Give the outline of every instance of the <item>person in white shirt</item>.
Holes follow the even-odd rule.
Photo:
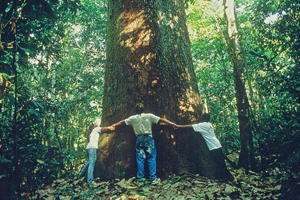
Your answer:
[[[212,124],[210,122],[210,116],[208,113],[204,113],[202,117],[202,122],[200,123],[195,124],[191,125],[174,125],[174,129],[181,128],[193,128],[194,131],[200,133],[203,137],[210,152],[210,154],[218,169],[226,168],[226,166],[223,152],[222,151],[222,147],[218,139],[216,138]],[[216,177],[221,180],[233,180],[233,176],[231,174],[227,169],[225,174],[223,170],[217,170],[217,172]]]
[[[156,184],[160,182],[160,179],[156,175],[156,157],[157,153],[156,150],[155,143],[152,137],[152,124],[156,124],[162,122],[168,125],[172,126],[175,124],[168,120],[154,115],[150,113],[143,113],[144,109],[144,105],[142,103],[138,103],[135,108],[137,114],[130,117],[115,124],[117,126],[124,124],[132,126],[135,134],[137,138],[135,146],[136,151],[137,171],[137,176],[138,182],[142,180],[145,176],[144,171],[144,163],[147,158],[149,168],[150,180],[152,184]]]
[[[88,130],[87,135],[88,144],[86,148],[86,150],[88,154],[88,161],[82,169],[79,174],[78,177],[79,178],[85,174],[87,171],[87,183],[89,184],[93,183],[94,178],[93,175],[95,164],[96,162],[98,145],[99,135],[101,133],[111,132],[115,130],[115,126],[110,126],[101,128],[96,124],[91,123]]]

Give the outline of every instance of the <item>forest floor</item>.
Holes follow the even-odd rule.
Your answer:
[[[229,182],[222,182],[210,179],[197,175],[189,174],[185,174],[178,176],[174,176],[155,185],[146,180],[143,184],[137,184],[135,178],[131,178],[127,180],[123,179],[121,180],[117,179],[109,182],[102,182],[98,179],[95,179],[96,184],[92,186],[87,184],[83,179],[60,179],[56,180],[50,185],[43,185],[41,190],[36,191],[34,195],[31,199],[90,199],[101,199],[118,200],[151,199],[164,200],[207,199],[211,200],[216,199],[223,199],[227,200],[232,199],[290,199],[294,200],[299,199],[300,195],[288,196],[283,197],[282,192],[288,192],[288,189],[283,190],[283,185],[281,180],[276,178],[282,173],[279,168],[270,169],[263,175],[251,171],[247,173],[244,169],[234,169],[230,168],[230,172],[234,175],[234,180]],[[294,183],[299,194],[300,193],[299,189],[300,183]]]

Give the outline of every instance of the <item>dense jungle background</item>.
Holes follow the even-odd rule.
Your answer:
[[[1,198],[6,199],[94,199],[254,199],[299,199],[300,183],[299,171],[300,155],[300,17],[300,3],[292,0],[239,0],[233,1],[235,8],[235,41],[239,44],[238,55],[241,55],[243,66],[238,69],[249,105],[246,116],[249,123],[250,139],[254,149],[255,166],[243,168],[239,164],[239,154],[246,143],[241,143],[241,120],[238,116],[239,106],[236,96],[241,92],[236,88],[233,48],[230,44],[230,34],[228,26],[228,17],[224,16],[227,1],[211,0],[185,0],[185,7],[193,64],[204,112],[210,112],[216,135],[222,144],[230,172],[234,175],[235,181],[228,183],[217,182],[195,174],[175,174],[156,186],[146,185],[137,187],[132,180],[111,180],[107,182],[100,182],[93,188],[87,186],[84,181],[75,179],[79,171],[86,161],[86,132],[91,122],[101,123],[106,57],[107,13],[107,1],[100,0],[0,0],[0,169],[0,182]]]

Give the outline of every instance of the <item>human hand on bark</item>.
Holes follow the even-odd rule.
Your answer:
[[[111,131],[115,131],[115,125],[112,125],[107,128]]]
[[[174,130],[177,130],[178,129],[178,125],[174,123],[172,127],[173,127]]]
[[[115,131],[115,125],[110,125],[112,126],[109,126],[101,128],[101,133],[105,133]]]

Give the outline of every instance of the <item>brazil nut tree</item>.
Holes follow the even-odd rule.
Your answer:
[[[107,126],[126,118],[135,113],[134,107],[136,103],[141,102],[145,105],[145,111],[170,120],[178,124],[189,124],[198,121],[202,114],[202,106],[192,61],[189,37],[186,24],[186,17],[184,5],[184,0],[108,0],[107,48],[105,74],[105,82],[102,119],[101,126]],[[153,130],[153,137],[155,141],[157,150],[157,175],[163,178],[169,175],[187,172],[200,174],[211,178],[215,177],[216,168],[210,160],[207,147],[201,135],[185,130],[174,130],[163,125],[154,125]],[[117,128],[116,132],[109,134],[100,134],[99,150],[95,174],[105,181],[114,178],[128,178],[136,175],[135,146],[135,136],[131,126],[123,126]]]

